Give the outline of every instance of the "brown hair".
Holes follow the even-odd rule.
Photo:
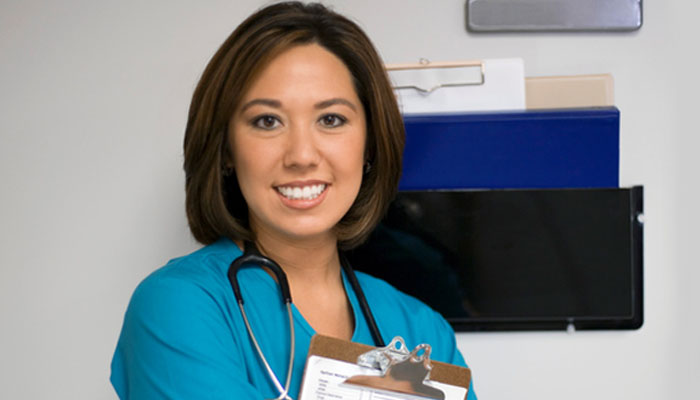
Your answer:
[[[340,247],[346,249],[354,247],[363,242],[385,213],[388,204],[396,194],[401,171],[402,154],[405,137],[403,123],[392,89],[382,62],[370,40],[355,23],[319,4],[305,4],[297,2],[285,2],[263,8],[246,19],[225,41],[208,64],[195,90],[190,107],[184,142],[184,168],[186,175],[186,210],[191,232],[198,241],[208,245],[224,236],[234,240],[254,240],[248,224],[248,209],[234,174],[226,170],[225,163],[228,152],[227,130],[230,119],[254,79],[274,57],[293,46],[316,43],[337,56],[350,71],[357,94],[364,108],[367,124],[366,157],[371,166],[365,174],[357,197],[347,213],[335,227]]]

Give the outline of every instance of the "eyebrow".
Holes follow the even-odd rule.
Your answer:
[[[264,98],[257,98],[259,99],[254,99],[244,104],[241,108],[241,112],[244,112],[248,109],[255,105],[262,105],[267,106],[278,109],[283,107],[282,106],[281,102],[277,100]],[[358,108],[351,102],[343,98],[334,98],[325,100],[315,104],[314,107],[316,109],[322,109],[327,108],[334,105],[341,104],[347,106],[356,112]]]
[[[281,102],[277,100],[262,98],[258,99],[254,99],[248,102],[241,107],[241,112],[245,111],[249,108],[255,105],[263,105],[275,108],[281,108],[282,106]]]
[[[322,101],[316,104],[315,104],[314,108],[318,109],[322,109],[335,105],[340,104],[345,105],[352,109],[352,110],[356,112],[357,110],[356,105],[351,102],[343,98],[333,98],[331,99]]]

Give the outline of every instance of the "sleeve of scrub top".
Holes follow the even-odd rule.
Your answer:
[[[441,327],[439,329],[444,332],[448,332],[450,334],[444,335],[449,341],[448,347],[452,353],[452,360],[449,362],[452,364],[462,366],[467,366],[461,353],[458,348],[456,344],[456,337],[454,332],[452,328],[446,320],[439,315],[439,319]],[[473,375],[469,385],[467,400],[477,400],[476,393],[474,392]]]
[[[440,314],[426,306],[423,309],[426,314],[418,314],[418,319],[425,322],[423,329],[429,329],[431,339],[426,341],[433,347],[433,353],[431,358],[441,361],[460,366],[468,367],[460,351],[457,346],[455,333],[451,326]],[[475,394],[473,376],[468,391],[467,400],[477,400],[476,392]],[[433,321],[428,324],[427,321]]]
[[[236,356],[238,345],[230,333],[229,321],[224,315],[223,305],[218,304],[206,291],[195,283],[180,279],[161,278],[157,279],[146,279],[135,291],[127,311],[117,353],[113,362],[112,382],[121,399],[153,399],[158,398],[181,399],[193,399],[197,398],[218,399],[243,398],[257,399],[262,396],[247,382],[242,358]]]

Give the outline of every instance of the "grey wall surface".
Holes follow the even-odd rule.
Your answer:
[[[56,2],[2,0],[0,10],[0,399],[115,399],[108,381],[109,365],[129,297],[140,280],[169,259],[199,247],[188,234],[185,220],[181,144],[190,96],[206,62],[234,26],[263,3],[256,1],[132,1],[109,2],[78,0]],[[483,399],[693,399],[700,372],[700,338],[697,245],[698,158],[697,100],[700,89],[696,22],[699,3],[677,0],[645,2],[645,24],[639,32],[608,34],[468,34],[464,27],[464,0],[418,1],[329,1],[361,24],[372,37],[386,62],[414,61],[421,57],[437,60],[523,57],[527,76],[612,73],[615,79],[616,102],[621,111],[621,184],[645,184],[646,231],[645,252],[646,323],[640,330],[629,332],[554,332],[458,334],[459,346],[473,370],[478,394]]]

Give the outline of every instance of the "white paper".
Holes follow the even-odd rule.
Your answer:
[[[479,85],[473,84],[462,86],[451,86],[438,88],[427,94],[412,88],[394,89],[402,114],[437,113],[506,110],[524,110],[526,106],[525,99],[525,82],[523,60],[518,58],[510,59],[490,59],[484,60],[484,82]],[[389,75],[394,86],[403,86],[411,84],[410,80],[415,79],[415,86],[426,88],[432,88],[440,82],[444,84],[453,84],[459,79],[454,76],[460,69],[455,70],[436,68],[415,69],[408,73],[404,70],[389,71]],[[464,68],[464,82],[472,83],[481,81],[474,78],[474,68]]]
[[[341,384],[350,377],[357,375],[365,375],[376,376],[381,375],[380,371],[354,364],[318,356],[310,356],[307,362],[299,400],[403,400],[407,399],[416,400],[425,400],[425,398],[408,395],[390,393],[362,388],[357,386]],[[462,400],[466,397],[467,389],[462,387],[445,384],[433,381],[425,381],[426,385],[442,390],[445,395],[445,400]]]

